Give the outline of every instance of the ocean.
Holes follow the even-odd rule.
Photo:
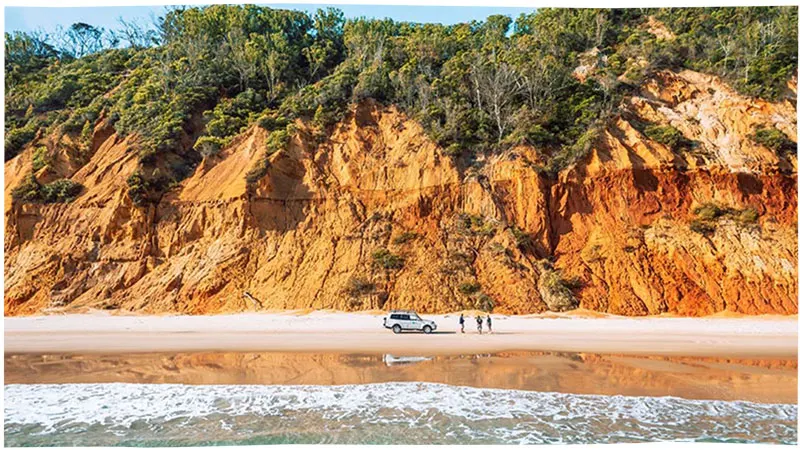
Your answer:
[[[648,442],[661,441],[797,444],[797,405],[711,400],[691,400],[674,397],[607,396],[471,387],[425,382],[389,382],[366,384],[334,385],[203,385],[111,383],[76,384],[11,384],[4,386],[5,446],[192,446],[307,443],[344,444],[542,444]]]

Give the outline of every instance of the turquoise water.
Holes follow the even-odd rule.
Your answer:
[[[38,385],[17,384],[4,386],[5,446],[180,446],[308,443],[357,444],[475,444],[603,443],[669,441],[739,442],[797,444],[797,405],[697,400],[668,397],[637,397],[586,395],[463,387],[432,383],[411,382],[329,386],[131,384],[121,383]]]

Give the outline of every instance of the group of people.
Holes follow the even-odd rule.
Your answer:
[[[477,330],[479,334],[482,334],[484,320],[479,314],[476,318]],[[459,319],[459,323],[461,328],[461,333],[465,333],[465,319],[463,314],[461,314]],[[488,333],[492,333],[492,321],[491,317],[487,314],[486,318],[486,322],[488,329]]]

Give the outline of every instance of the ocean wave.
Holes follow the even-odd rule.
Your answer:
[[[94,384],[6,385],[4,389],[6,445],[103,445],[147,443],[155,445],[187,445],[289,442],[370,443],[585,443],[677,440],[692,441],[797,443],[797,405],[680,399],[673,397],[642,397],[583,395],[465,387],[431,383],[413,382],[331,386],[249,385]]]

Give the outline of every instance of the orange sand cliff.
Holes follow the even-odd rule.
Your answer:
[[[31,169],[31,148],[5,164],[5,315],[26,315],[52,310],[75,311],[91,307],[152,313],[167,312],[201,314],[263,309],[337,309],[414,308],[423,313],[462,310],[473,300],[458,287],[477,281],[500,313],[522,314],[562,309],[566,303],[591,311],[628,315],[660,314],[705,315],[724,311],[748,314],[797,314],[797,155],[781,157],[747,138],[759,126],[776,127],[796,141],[796,106],[790,102],[773,103],[741,96],[712,76],[684,71],[663,73],[645,85],[642,95],[630,98],[584,159],[551,180],[534,169],[544,150],[522,147],[488,158],[468,169],[460,168],[426,137],[420,126],[393,108],[366,102],[356,107],[321,146],[312,145],[302,127],[287,149],[271,155],[269,173],[255,185],[247,187],[243,176],[266,154],[266,131],[254,126],[218,155],[202,162],[190,177],[152,206],[135,208],[126,194],[126,180],[137,167],[129,142],[98,123],[89,160],[77,162],[66,149],[38,178],[68,177],[86,187],[72,204],[13,205],[9,193]],[[723,216],[710,234],[690,230],[696,206],[710,202],[738,209],[753,207],[759,212],[757,225],[743,225]],[[697,144],[691,151],[674,151],[647,138],[631,124],[632,119],[672,125]],[[382,246],[405,258],[404,268],[390,271],[373,267],[372,252]],[[376,290],[356,297],[345,291],[353,276],[373,281]],[[458,217],[462,213],[481,217],[484,225],[465,230]],[[401,243],[394,240],[406,231],[419,234]],[[530,242],[520,248],[518,230],[528,234]],[[245,290],[261,301],[260,307],[242,296]]]

